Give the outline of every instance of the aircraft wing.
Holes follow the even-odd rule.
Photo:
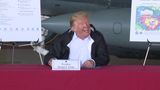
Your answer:
[[[105,9],[112,7],[123,8],[127,8],[131,6],[131,0],[41,0],[41,11],[42,15],[55,16],[59,15],[73,12],[81,10],[94,11]]]
[[[55,16],[62,14],[73,12],[80,10],[98,10],[107,8],[107,5],[100,4],[105,0],[99,0],[101,1],[97,0],[93,0],[91,3],[91,0],[87,1],[88,0],[80,0],[82,1],[78,0],[41,0],[41,11],[42,15]]]

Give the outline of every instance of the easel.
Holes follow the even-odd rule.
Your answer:
[[[42,29],[42,40],[40,43],[39,40],[35,41],[36,42],[31,42],[28,44],[20,44],[22,45],[15,43],[17,42],[11,42],[11,44],[3,44],[5,45],[13,47],[12,48],[12,54],[11,59],[11,63],[14,64],[14,57],[15,51],[15,47],[19,47],[30,46],[34,49],[32,50],[35,51],[39,54],[40,61],[43,66],[43,62],[42,55],[45,56],[48,52],[49,51],[43,48],[44,47],[44,43],[45,37],[48,33],[48,31],[43,28]],[[1,40],[0,43],[0,50],[2,45],[3,45]]]
[[[12,51],[11,60],[11,64],[14,64],[14,55],[16,44],[14,41],[12,44],[6,44],[1,41],[0,42],[0,51],[2,46],[3,45],[8,46],[12,46]]]
[[[45,56],[49,51],[45,49],[44,48],[44,43],[45,37],[48,33],[48,30],[47,30],[43,28],[42,29],[42,40],[40,43],[38,39],[36,42],[30,42],[30,44],[27,44],[19,45],[19,47],[27,46],[31,46],[33,49],[33,51],[36,51],[39,55],[41,64],[44,65],[42,57],[42,55]],[[13,49],[14,51],[14,48]]]
[[[15,51],[16,43],[12,43],[12,54],[11,61],[13,65],[14,63],[14,55]]]
[[[156,43],[152,43],[148,40],[147,39],[148,45],[148,46],[145,57],[143,64],[143,66],[145,66],[148,55],[149,51],[150,51],[150,47],[153,46],[160,46],[160,44]]]

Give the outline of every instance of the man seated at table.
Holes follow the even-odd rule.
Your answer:
[[[81,68],[94,68],[98,66],[102,66],[107,65],[109,61],[109,57],[107,45],[102,34],[93,27],[94,26],[89,23],[88,15],[87,13],[83,11],[80,11],[73,14],[70,19],[70,29],[65,32],[57,37],[52,44],[48,54],[45,56],[44,63],[47,65],[51,66],[51,61],[57,59],[61,59],[76,60],[80,60],[81,64]]]

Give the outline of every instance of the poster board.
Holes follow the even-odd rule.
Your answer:
[[[41,21],[40,4],[40,0],[0,0],[0,41],[5,42],[22,42],[35,41],[39,40],[40,41],[42,40],[41,31]]]
[[[132,0],[131,16],[130,29],[130,41],[145,42],[149,41],[152,42],[160,42],[160,0]]]

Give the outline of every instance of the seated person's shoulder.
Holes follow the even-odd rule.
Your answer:
[[[101,32],[100,32],[96,30],[92,32],[94,33],[91,34],[91,37],[93,37],[97,39],[100,38],[98,39],[104,38]]]

